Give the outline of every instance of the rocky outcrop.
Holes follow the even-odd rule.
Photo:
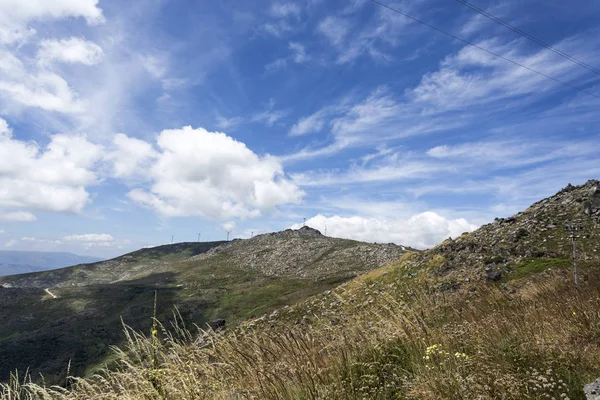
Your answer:
[[[587,400],[600,400],[600,378],[597,379],[597,380],[591,383],[584,386],[584,391]]]
[[[251,239],[243,240],[235,240],[194,257],[193,260],[208,260],[216,256],[226,257],[235,265],[259,271],[268,275],[281,276],[296,276],[322,279],[331,276],[353,276],[393,262],[412,249],[394,244],[378,244],[361,242],[324,236],[316,229],[306,226],[296,230],[288,229],[283,231],[258,235]]]
[[[582,261],[597,260],[600,256],[600,180],[591,180],[580,186],[569,185],[553,196],[535,203],[524,211],[508,218],[496,218],[492,223],[484,225],[475,232],[464,234],[457,238],[447,240],[432,250],[442,262],[437,265],[431,265],[431,258],[424,255],[417,257],[422,268],[427,268],[434,276],[444,276],[451,280],[458,282],[475,278],[496,281],[500,280],[517,265],[527,259],[547,259],[570,260],[572,251],[569,235],[576,235],[577,257]]]

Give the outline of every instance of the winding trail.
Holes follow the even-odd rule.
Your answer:
[[[50,291],[47,287],[46,289],[43,290],[48,294],[54,299],[58,298],[59,297],[55,295],[51,292]]]

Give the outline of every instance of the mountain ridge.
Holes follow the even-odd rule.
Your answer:
[[[0,276],[14,275],[24,273],[35,272],[66,267],[78,264],[91,263],[104,260],[98,257],[77,255],[77,254],[66,252],[44,252],[30,251],[8,250],[0,250]]]

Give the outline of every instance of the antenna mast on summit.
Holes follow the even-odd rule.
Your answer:
[[[200,242],[201,233],[198,233],[198,242]]]
[[[172,235],[171,245],[172,244],[174,243],[174,235]]]
[[[306,226],[306,217],[304,217],[303,220],[303,227]]]
[[[232,231],[226,231],[227,235],[227,241],[229,241],[230,232]]]

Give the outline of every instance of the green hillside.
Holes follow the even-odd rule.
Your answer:
[[[196,324],[204,328],[218,320],[225,320],[226,326],[235,326],[239,321],[259,316],[329,289],[361,273],[390,262],[405,253],[402,247],[393,245],[377,245],[325,237],[310,228],[297,231],[288,231],[229,242],[181,243],[140,250],[112,260],[49,271],[0,278],[0,366],[0,381],[7,381],[12,370],[26,371],[27,367],[36,379],[42,372],[47,383],[64,383],[70,361],[70,373],[79,376],[88,374],[110,355],[109,347],[124,341],[121,319],[136,330],[149,330],[152,322],[154,293],[158,293],[158,318],[164,322],[173,318],[174,307],[188,325]],[[290,248],[283,253],[276,249]]]

